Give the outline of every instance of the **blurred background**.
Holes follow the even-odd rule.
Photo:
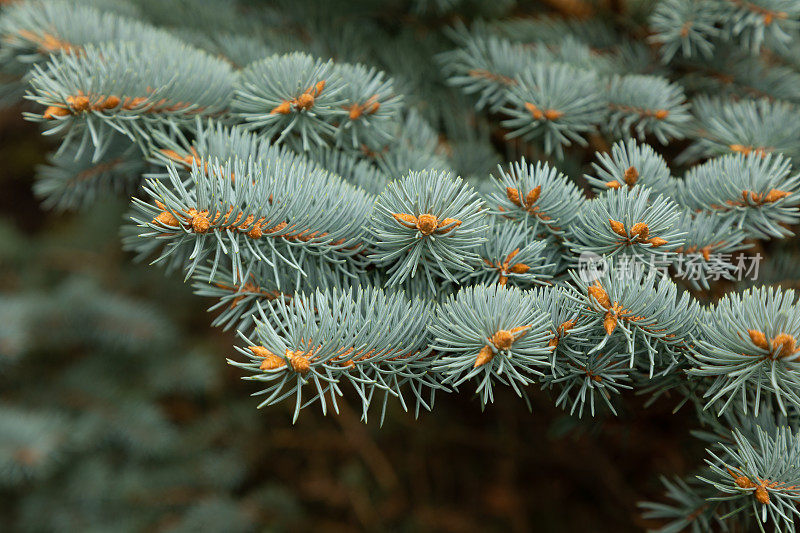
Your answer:
[[[434,414],[423,414],[418,421],[394,404],[383,425],[360,423],[359,413],[345,403],[339,416],[323,416],[313,409],[304,410],[297,424],[290,423],[293,403],[259,412],[250,394],[257,389],[225,362],[233,353],[234,333],[211,328],[210,302],[194,295],[182,279],[134,262],[121,249],[118,232],[127,200],[104,200],[81,214],[58,214],[41,209],[31,190],[34,172],[50,148],[35,126],[24,121],[18,107],[0,114],[0,531],[307,531],[313,528],[328,531],[640,531],[648,525],[638,517],[637,501],[660,497],[659,474],[688,474],[703,457],[702,445],[687,432],[697,424],[690,411],[671,413],[676,401],[666,398],[647,408],[642,399],[628,393],[618,418],[575,420],[556,408],[543,392],[533,391],[533,413],[509,390],[500,388],[495,403],[482,413],[479,402],[468,394],[438,396]]]

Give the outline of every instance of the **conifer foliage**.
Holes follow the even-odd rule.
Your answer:
[[[800,4],[792,0],[658,0],[509,2],[438,1],[328,2],[214,2],[182,0],[166,11],[147,0],[19,0],[0,11],[0,63],[3,102],[24,101],[24,114],[52,140],[53,152],[39,171],[35,190],[46,207],[90,209],[109,194],[131,195],[130,214],[122,224],[122,242],[135,256],[192,281],[196,294],[211,298],[216,325],[237,330],[240,341],[226,356],[252,385],[260,407],[292,401],[295,419],[311,404],[338,413],[340,402],[360,402],[361,417],[383,419],[390,402],[417,413],[433,409],[437,393],[473,394],[484,408],[504,386],[526,400],[537,388],[550,392],[556,404],[578,417],[614,417],[630,389],[696,412],[709,446],[704,470],[687,479],[665,480],[667,503],[643,503],[644,512],[663,532],[723,528],[795,531],[800,500],[800,302],[791,287],[761,286],[758,274],[795,249],[800,208]],[[1,440],[26,439],[52,423],[38,417],[22,428],[14,412],[0,412]],[[34,474],[12,467],[6,483]]]

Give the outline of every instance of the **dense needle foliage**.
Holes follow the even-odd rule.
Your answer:
[[[214,324],[237,332],[239,343],[223,355],[250,382],[259,407],[291,402],[294,421],[311,405],[336,416],[344,403],[358,402],[362,420],[382,423],[392,402],[411,412],[434,411],[437,394],[473,395],[483,408],[505,387],[527,402],[534,388],[548,390],[555,404],[576,417],[613,418],[630,391],[695,413],[709,447],[704,466],[687,479],[665,479],[666,503],[642,503],[644,514],[665,531],[714,529],[794,531],[800,490],[800,305],[796,292],[795,235],[800,217],[800,4],[793,0],[568,0],[479,2],[468,0],[246,2],[119,0],[24,0],[10,3],[0,12],[0,65],[4,103],[24,102],[24,115],[52,140],[53,151],[38,172],[35,190],[45,206],[61,210],[92,210],[112,194],[131,199],[121,231],[125,250],[191,283],[197,294],[213,299]],[[0,462],[10,465],[2,480],[10,485],[40,474],[18,449],[49,430],[49,418],[17,415],[0,408]]]

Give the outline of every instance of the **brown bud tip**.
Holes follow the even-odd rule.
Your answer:
[[[631,166],[624,173],[624,180],[627,185],[631,186],[635,185],[639,177],[639,173],[635,167]]]
[[[669,111],[664,109],[659,109],[661,110],[657,110],[655,114],[655,118],[659,120],[662,120],[667,118],[669,114]]]
[[[772,339],[772,345],[774,356],[777,358],[781,358],[791,356],[797,351],[795,338],[791,335],[785,333],[781,333]]]
[[[555,120],[563,116],[563,112],[558,111],[553,109],[549,109],[545,111],[544,116],[549,120]]]
[[[563,333],[568,331],[574,327],[574,320],[568,320],[560,325],[558,329],[559,329],[559,332],[563,334]]]
[[[473,367],[474,368],[484,365],[491,361],[494,355],[492,350],[490,346],[486,345],[479,352]]]
[[[605,314],[604,323],[604,329],[608,335],[612,334],[615,329],[617,325],[617,316],[613,313],[609,312]]]
[[[56,117],[61,117],[65,116],[70,115],[70,111],[68,109],[56,106],[51,106],[45,109],[43,116],[46,119],[53,119]]]
[[[645,242],[648,242],[653,247],[658,247],[668,243],[665,239],[657,237],[655,237]]]
[[[741,488],[752,488],[753,484],[752,483],[747,477],[743,476],[735,476],[734,481],[737,486]]]
[[[317,96],[323,91],[326,85],[326,82],[327,81],[323,80],[318,82],[315,86],[315,90],[314,95]]]
[[[453,218],[447,218],[438,223],[437,228],[437,232],[444,234],[449,232],[461,225],[463,222],[460,220]]]
[[[253,352],[254,356],[264,358],[259,368],[262,370],[271,370],[285,366],[285,361],[281,358],[262,346],[252,346],[248,349]]]
[[[126,98],[126,100],[123,104],[123,108],[130,110],[135,109],[143,105],[147,101],[147,97],[136,97],[132,98]]]
[[[264,371],[277,369],[285,366],[285,361],[278,356],[273,354],[266,355],[260,365],[259,369]]]
[[[260,224],[255,224],[250,230],[247,234],[250,238],[255,239],[259,239],[263,236],[263,232]]]
[[[433,233],[436,229],[438,225],[438,221],[437,217],[431,214],[421,214],[418,218],[417,227],[423,235],[429,235]]]
[[[71,96],[67,98],[67,102],[69,103],[73,110],[78,111],[84,111],[90,108],[90,102],[88,97],[84,96]]]
[[[511,273],[518,274],[523,274],[527,273],[530,269],[531,268],[527,265],[523,263],[516,263],[509,268],[509,272]]]
[[[594,297],[597,302],[603,307],[607,309],[611,307],[610,299],[607,293],[603,287],[599,285],[596,281],[594,285],[589,286],[587,290],[590,296]]]
[[[730,144],[729,147],[731,151],[739,153],[744,153],[746,154],[750,152],[750,149],[743,145],[739,144]]]
[[[307,110],[313,107],[315,100],[314,96],[308,93],[302,93],[297,99],[297,105],[299,109]]]
[[[539,198],[541,193],[541,185],[539,185],[527,193],[525,200],[526,206],[529,207],[533,205]]]
[[[778,189],[773,189],[768,192],[763,201],[766,203],[774,202],[784,198],[790,195],[791,193],[786,191],[776,190]]]
[[[770,500],[769,494],[767,490],[764,486],[758,486],[755,491],[755,497],[757,501],[763,504],[768,504]]]
[[[169,211],[164,211],[154,218],[152,222],[171,227],[178,227],[179,223],[178,219]]]
[[[505,350],[509,349],[514,341],[514,335],[511,331],[505,330],[499,330],[492,336],[491,341],[498,350]]]
[[[262,346],[251,346],[247,348],[257,357],[266,357],[270,355],[274,355],[273,353]]]
[[[178,153],[173,150],[169,149],[164,149],[160,150],[160,152],[169,158],[175,160],[181,160],[183,159]]]
[[[289,101],[285,101],[280,104],[272,109],[269,114],[289,114],[291,111],[291,104]]]
[[[349,114],[349,116],[350,120],[355,120],[361,117],[362,113],[362,108],[355,104],[354,105],[350,107]]]
[[[544,118],[544,114],[533,103],[527,102],[524,105],[525,107],[531,114],[536,120],[541,120]]]
[[[515,188],[510,187],[506,187],[506,194],[508,199],[517,206],[521,206],[520,197],[519,191]]]
[[[193,231],[196,233],[206,233],[210,228],[210,222],[208,218],[205,214],[199,213],[193,216],[191,222]]]
[[[121,101],[119,97],[111,95],[113,96],[108,96],[105,100],[101,105],[102,108],[106,110],[110,110],[115,108],[119,105]]]
[[[610,181],[605,183],[605,187],[612,189],[619,189],[621,185],[618,181],[614,180],[615,181]]]
[[[310,369],[310,362],[308,358],[304,356],[301,352],[295,352],[290,358],[290,363],[293,370],[301,374],[306,374]]]
[[[646,239],[649,234],[649,227],[644,223],[641,222],[634,224],[631,230],[631,236],[640,238],[641,239]]]
[[[763,332],[753,329],[747,329],[748,333],[752,342],[758,347],[767,350],[769,349],[768,343],[765,335]]]
[[[612,230],[617,234],[624,237],[628,236],[625,229],[624,224],[618,221],[609,218],[609,224]]]
[[[407,214],[403,213],[395,213],[391,215],[399,222],[403,225],[409,228],[417,228],[417,222],[418,224],[417,218],[412,215]]]

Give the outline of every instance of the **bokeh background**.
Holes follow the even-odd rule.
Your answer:
[[[312,408],[304,410],[297,424],[290,422],[293,404],[257,411],[256,388],[225,362],[233,353],[234,334],[210,327],[209,301],[196,296],[180,278],[135,262],[121,250],[118,230],[128,202],[105,200],[80,214],[58,214],[41,209],[31,190],[34,171],[50,147],[34,125],[25,122],[18,107],[0,113],[0,531],[377,531],[640,531],[649,525],[638,516],[637,501],[660,498],[659,474],[687,474],[702,460],[702,445],[687,432],[697,424],[690,411],[671,413],[677,400],[666,397],[648,407],[635,394],[624,395],[620,417],[578,420],[555,408],[545,393],[533,392],[533,412],[508,390],[499,389],[495,403],[484,410],[471,394],[438,396],[435,411],[416,419],[393,403],[384,425],[361,423],[353,402],[343,404],[340,416],[324,416]]]

